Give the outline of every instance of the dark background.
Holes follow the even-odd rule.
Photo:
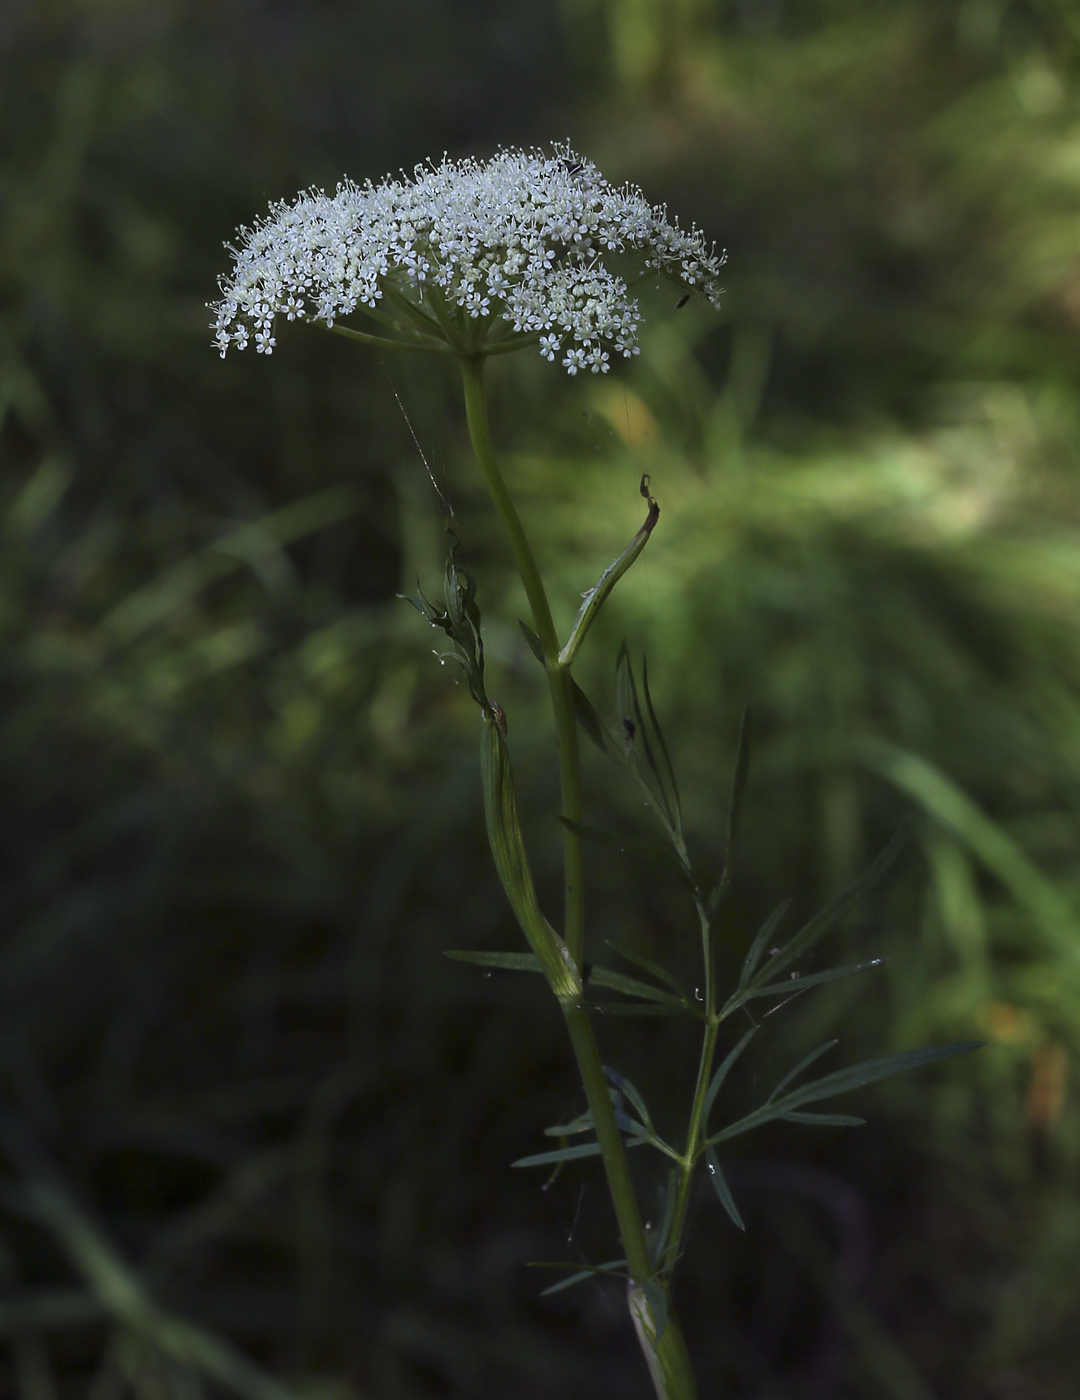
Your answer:
[[[1080,828],[1080,10],[1069,0],[400,0],[391,6],[324,0],[7,0],[0,10],[0,906],[0,1387],[23,1400],[191,1400],[228,1390],[250,1400],[645,1398],[649,1385],[616,1285],[590,1284],[543,1302],[528,1259],[610,1259],[613,1228],[597,1169],[566,1169],[555,1183],[507,1167],[581,1106],[560,1021],[538,984],[448,964],[443,949],[519,947],[484,844],[476,763],[477,714],[398,592],[441,575],[440,510],[402,408],[454,513],[486,616],[491,690],[506,706],[524,816],[544,899],[555,905],[559,840],[542,678],[515,630],[525,607],[471,467],[455,383],[438,363],[385,361],[307,326],[281,327],[274,358],[213,353],[207,312],[234,228],[299,189],[511,144],[571,139],[615,180],[632,179],[730,250],[724,314],[647,293],[641,359],[607,380],[571,381],[530,353],[499,364],[493,380],[495,431],[565,626],[577,597],[637,527],[643,470],[663,508],[658,531],[591,637],[579,674],[605,711],[619,639],[648,654],[700,858],[716,862],[739,711],[752,701],[757,727],[743,854],[724,961],[730,975],[759,921],[787,894],[806,915],[856,873],[906,817],[912,834],[901,869],[834,937],[828,956],[856,948],[889,959],[877,979],[792,1003],[759,1038],[724,1111],[756,1104],[799,1053],[835,1034],[834,1064],[940,1039],[986,1038],[979,1055],[857,1095],[862,1130],[778,1130],[739,1140],[727,1170],[750,1229],[739,1237],[705,1186],[695,1207],[677,1300],[706,1396],[769,1400],[1058,1400],[1080,1390],[1080,1111],[1080,921],[1074,913]],[[693,911],[660,871],[603,850],[589,856],[591,939],[622,941],[694,977]],[[604,1054],[637,1081],[673,1132],[692,1078],[694,1039],[676,1025],[604,1024]],[[648,819],[592,753],[586,757],[590,821],[645,832]],[[660,1182],[639,1162],[646,1204]]]

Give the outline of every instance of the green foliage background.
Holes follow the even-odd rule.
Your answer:
[[[546,1190],[506,1165],[579,1106],[561,1026],[536,986],[447,964],[442,949],[518,946],[482,839],[474,710],[397,594],[442,573],[437,479],[482,592],[493,692],[504,704],[541,891],[557,888],[552,756],[539,673],[515,627],[525,610],[469,462],[455,385],[438,364],[386,363],[306,327],[282,328],[274,358],[213,355],[205,312],[234,227],[302,186],[378,175],[428,157],[569,136],[615,179],[631,178],[730,248],[726,315],[646,292],[643,355],[618,378],[570,382],[531,355],[497,366],[495,428],[563,620],[639,521],[642,471],[661,504],[660,527],[593,633],[580,674],[605,706],[618,641],[647,652],[700,852],[716,855],[738,714],[751,701],[757,732],[730,960],[783,896],[807,912],[856,873],[906,817],[912,834],[903,870],[840,936],[889,960],[876,982],[791,1004],[733,1092],[751,1102],[796,1054],[832,1032],[848,1059],[939,1039],[987,1038],[981,1054],[862,1096],[871,1123],[857,1133],[764,1133],[728,1171],[750,1231],[743,1241],[705,1195],[696,1210],[679,1302],[706,1396],[1049,1400],[1076,1394],[1080,1261],[1080,746],[1080,12],[1071,0],[456,0],[355,5],[336,0],[11,0],[0,12],[0,783],[0,1068],[2,1385],[25,1400],[196,1400],[204,1388],[263,1398],[646,1396],[621,1299],[599,1282],[539,1304],[529,1258],[610,1258],[611,1226],[596,1173],[567,1171]],[[692,970],[690,911],[660,872],[600,851],[590,859],[592,932]],[[679,1031],[608,1028],[609,1055],[647,1091],[661,1128],[688,1090],[692,1048]],[[648,821],[597,762],[589,766],[590,820],[637,831]]]

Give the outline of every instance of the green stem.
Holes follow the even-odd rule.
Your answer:
[[[679,1181],[668,1246],[669,1257],[674,1261],[678,1256],[682,1234],[686,1221],[702,1132],[703,1104],[711,1076],[719,1026],[719,1022],[713,1017],[707,1021],[692,1105],[685,1155],[679,1169]]]
[[[642,1285],[654,1276],[635,1191],[589,1014],[583,1002],[563,1001],[562,1007],[593,1121],[628,1266],[630,1309],[659,1400],[697,1400],[696,1383],[681,1331],[672,1309],[658,1343],[653,1344],[643,1320],[651,1317]],[[559,660],[559,643],[543,583],[518,513],[499,472],[490,435],[483,379],[483,357],[461,357],[468,425],[478,464],[510,544],[528,599],[545,660],[558,739],[563,816],[580,823],[580,770],[570,668]],[[564,936],[577,967],[584,965],[583,865],[580,839],[568,830],[564,836],[566,916]]]
[[[501,522],[509,538],[516,565],[524,586],[545,660],[554,715],[559,758],[563,818],[579,826],[581,822],[580,768],[570,669],[560,664],[558,639],[541,576],[520,519],[500,473],[490,437],[483,377],[484,360],[478,357],[461,359],[469,431],[477,460]],[[584,864],[581,838],[564,827],[565,917],[563,935],[576,966],[581,970],[584,957]]]
[[[327,328],[337,335],[380,348],[387,349],[413,351],[422,351],[428,353],[450,353],[450,349],[444,342],[429,338],[410,341],[402,339],[399,340],[363,332],[339,324],[335,324]]]

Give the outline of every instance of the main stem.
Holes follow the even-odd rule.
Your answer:
[[[498,468],[490,435],[483,378],[484,359],[461,359],[469,431],[480,469],[502,524],[508,536],[517,568],[522,580],[544,656],[555,722],[560,772],[562,815],[568,822],[581,823],[580,767],[570,671],[559,664],[559,643],[543,583],[525,531]],[[584,949],[584,881],[582,841],[570,828],[563,828],[565,914],[563,935],[578,970],[582,969]]]
[[[642,1286],[653,1274],[639,1208],[590,1017],[582,1001],[561,1003],[591,1113],[628,1266],[630,1309],[659,1400],[697,1400],[696,1383],[677,1318],[669,1307],[667,1324],[655,1347],[649,1339],[642,1319],[650,1316]],[[508,539],[526,592],[547,671],[558,746],[563,818],[581,823],[580,767],[570,668],[559,663],[559,643],[544,586],[522,523],[499,471],[490,435],[483,377],[484,359],[461,357],[468,428],[478,465]],[[571,829],[564,829],[565,942],[578,969],[584,966],[584,906],[583,855],[581,840]]]

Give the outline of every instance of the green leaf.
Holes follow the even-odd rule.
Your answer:
[[[725,1210],[738,1229],[745,1231],[746,1227],[734,1201],[712,1145],[707,1144],[705,1151],[710,1179]]]
[[[659,517],[659,506],[647,490],[648,476],[642,476],[640,494],[650,502],[647,518],[626,548],[604,571],[593,588],[583,595],[582,604],[568,640],[558,658],[563,666],[571,665],[590,626],[612,590],[643,550]]]
[[[712,1106],[721,1087],[731,1069],[759,1028],[755,1026],[746,1032],[725,1058],[712,1077],[703,1102],[702,1115],[702,1123],[706,1126]]]
[[[598,1014],[625,1017],[638,1017],[671,1016],[683,1013],[702,1019],[702,1013],[691,1005],[683,1005],[672,1002],[663,1004],[635,1002],[589,1002],[590,1009]]]
[[[670,1168],[666,1183],[661,1190],[661,1207],[662,1211],[661,1224],[658,1232],[650,1242],[650,1256],[653,1266],[658,1267],[664,1255],[674,1219],[678,1193],[678,1175],[675,1168]]]
[[[537,660],[546,666],[542,645],[538,636],[524,621],[519,620],[519,624],[526,641]]]
[[[901,829],[879,855],[869,868],[847,887],[827,906],[810,920],[753,979],[751,986],[773,976],[776,972],[789,965],[815,945],[843,916],[849,909],[863,898],[883,877],[895,862],[904,844],[907,830]]]
[[[538,973],[543,973],[543,967],[538,957],[531,953],[509,953],[462,950],[446,950],[443,955],[455,961],[491,968]]]
[[[514,1168],[521,1168],[559,1163],[600,1155],[601,1148],[597,1142],[591,1142],[530,1155],[517,1160],[510,1165]]]
[[[747,954],[739,979],[739,991],[746,987],[756,967],[765,948],[775,933],[791,905],[792,901],[789,897],[777,907],[761,927],[755,937]]]
[[[879,957],[858,964],[846,965],[816,973],[803,975],[798,973],[791,973],[788,980],[752,988],[733,999],[735,1004],[732,1009],[746,1001],[768,995],[789,995],[807,988],[850,977],[881,966],[884,960]]]
[[[657,1347],[666,1328],[668,1316],[668,1300],[663,1288],[655,1279],[645,1280],[642,1286],[652,1317],[654,1326],[653,1347]]]
[[[625,1260],[618,1260],[599,1266],[578,1267],[554,1263],[530,1262],[526,1267],[555,1269],[576,1268],[571,1276],[543,1290],[538,1296],[547,1297],[571,1287],[592,1277],[617,1274],[617,1271],[627,1267]]]
[[[590,973],[589,984],[620,992],[626,995],[681,1009],[683,1005],[681,1000],[668,992],[632,977],[594,965]]]
[[[970,1052],[981,1047],[985,1042],[969,1041],[902,1052],[872,1060],[844,1069],[797,1089],[780,1101],[780,1106],[786,1111],[799,1106],[848,1092],[886,1077]]]
[[[852,1127],[865,1125],[866,1120],[857,1116],[838,1114],[829,1114],[792,1111],[780,1115],[781,1120],[815,1126],[821,1126]]]
[[[833,1039],[822,1044],[803,1058],[776,1086],[766,1102],[771,1104],[787,1085],[793,1081],[806,1069],[824,1055],[838,1043],[838,1039]]]
[[[606,944],[622,957],[666,983],[684,1001],[688,1000],[685,992],[678,980],[661,965],[645,956],[615,943],[610,940],[605,940]]]
[[[642,780],[670,829],[676,829],[676,823],[652,748],[640,706],[627,644],[624,639],[619,652],[616,665],[616,711],[619,724],[619,737],[625,762],[631,766]],[[642,764],[643,760],[652,776],[650,783]]]
[[[632,1083],[618,1072],[607,1066],[603,1066],[603,1071],[606,1076],[619,1090],[637,1111],[642,1123],[647,1131],[651,1133],[655,1132],[644,1098]]]
[[[598,1143],[594,1142],[531,1155],[517,1160],[510,1165],[514,1168],[521,1168],[559,1163],[600,1155],[601,1149]],[[647,1145],[648,1141],[645,1137],[634,1137],[624,1145],[629,1148]]]
[[[488,840],[503,888],[529,944],[539,960],[551,988],[561,999],[578,999],[583,986],[564,942],[555,932],[540,910],[517,816],[513,775],[506,743],[498,723],[497,711],[485,710],[481,746],[481,775]]]
[[[623,755],[592,703],[576,681],[572,683],[574,711],[578,722],[592,741],[609,759],[621,765],[623,761]]]
[[[741,720],[730,796],[723,868],[720,880],[709,897],[708,912],[710,917],[715,914],[730,887],[734,872],[734,865],[744,796],[748,773],[752,713],[748,705],[744,710]]]
[[[678,855],[672,848],[652,838],[619,834],[581,824],[559,815],[558,819],[562,825],[584,840],[624,852],[633,851],[668,868],[692,891],[696,894],[696,883]]]
[[[647,659],[643,654],[642,669],[642,686],[649,718],[659,746],[664,763],[667,776],[672,792],[672,801],[676,827],[681,831],[681,802],[674,770],[666,743],[654,708],[648,682]]]
[[[562,1138],[593,1130],[593,1121],[591,1111],[587,1111],[583,1114],[565,1125],[557,1125],[544,1129],[544,1135]]]
[[[985,1043],[972,1041],[908,1051],[869,1061],[836,1072],[793,1091],[777,1101],[769,1102],[710,1137],[707,1141],[714,1144],[742,1134],[775,1119],[788,1117],[792,1111],[806,1104],[837,1096],[889,1076],[967,1053],[980,1047]]]

